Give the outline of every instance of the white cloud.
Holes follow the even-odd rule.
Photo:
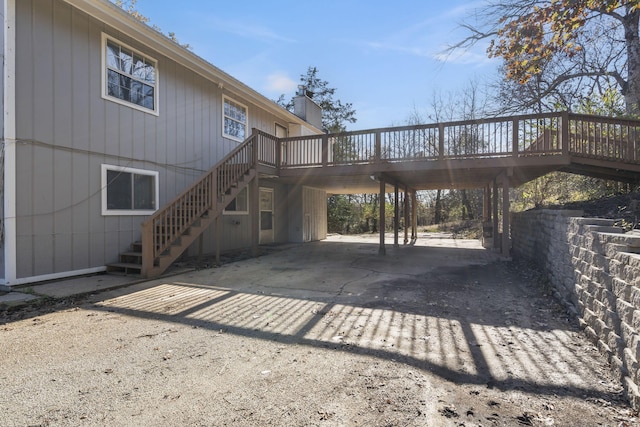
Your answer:
[[[458,49],[452,52],[446,52],[444,48],[442,52],[433,55],[434,59],[440,62],[446,63],[468,65],[483,65],[496,62],[494,60],[488,57],[485,51],[480,50],[476,52],[469,50]]]
[[[370,48],[376,50],[398,52],[398,53],[407,54],[414,56],[425,57],[430,58],[432,55],[425,49],[421,47],[417,46],[414,47],[402,44],[397,44],[386,42],[369,42],[365,44]]]
[[[298,83],[287,75],[283,73],[276,72],[267,76],[267,83],[266,90],[270,92],[279,93],[290,93],[294,91],[297,87]]]
[[[215,29],[215,30],[254,40],[266,42],[289,43],[295,43],[295,40],[281,35],[275,31],[259,23],[254,22],[252,23],[244,21],[233,21],[219,18],[211,15],[208,19],[208,25]]]
[[[442,8],[439,13],[406,25],[394,31],[388,32],[383,39],[374,41],[364,42],[363,45],[372,50],[393,52],[418,57],[434,59],[441,61],[445,60],[446,54],[438,53],[446,50],[446,46],[465,37],[464,31],[457,20],[474,14],[474,11],[486,5],[486,0],[475,0],[462,5],[449,8]],[[455,58],[456,62],[469,63],[479,63],[481,54],[461,54],[456,54],[447,58],[450,62]],[[438,48],[444,44],[445,48]],[[481,62],[486,62],[486,58]]]

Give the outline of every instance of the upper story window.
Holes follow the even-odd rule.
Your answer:
[[[157,61],[103,34],[103,97],[124,105],[157,115]]]
[[[248,118],[247,107],[226,97],[223,97],[223,119],[224,123],[223,130],[223,136],[242,142],[246,139],[247,135]]]

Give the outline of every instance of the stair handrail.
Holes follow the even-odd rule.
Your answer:
[[[207,211],[213,209],[227,191],[249,170],[256,167],[258,160],[257,149],[258,133],[254,129],[253,133],[242,143],[206,172],[191,185],[157,211],[142,223],[142,276],[147,277],[154,264],[154,260],[165,251]]]

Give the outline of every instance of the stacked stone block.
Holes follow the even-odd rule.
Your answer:
[[[555,295],[579,320],[586,333],[606,357],[626,390],[628,398],[635,409],[640,409],[640,367],[638,363],[640,359],[640,232],[635,231],[627,233],[615,226],[613,219],[581,218],[581,211],[565,211],[538,210],[513,214],[511,225],[513,258],[527,259],[538,265],[546,275],[554,289]]]

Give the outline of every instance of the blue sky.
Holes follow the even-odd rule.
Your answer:
[[[472,80],[483,82],[495,76],[497,62],[486,58],[483,46],[444,59],[442,54],[447,44],[460,40],[464,34],[459,25],[462,20],[471,17],[484,1],[451,0],[447,1],[403,0],[389,1],[365,0],[328,0],[312,2],[281,0],[258,1],[174,0],[137,0],[136,8],[164,32],[174,32],[181,43],[188,43],[197,54],[269,98],[276,99],[283,93],[288,100],[295,93],[301,74],[305,74],[309,66],[317,66],[319,77],[337,89],[334,98],[353,104],[358,121],[348,126],[350,130],[373,128],[404,124],[414,110],[425,116],[434,93],[448,94],[463,89]]]

